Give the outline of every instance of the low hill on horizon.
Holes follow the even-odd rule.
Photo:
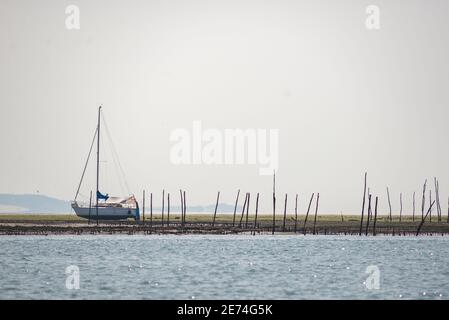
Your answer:
[[[0,214],[9,213],[20,213],[29,214],[33,213],[38,214],[55,214],[68,213],[71,211],[70,202],[50,197],[44,195],[30,194],[0,194]]]

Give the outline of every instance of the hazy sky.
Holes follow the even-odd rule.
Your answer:
[[[170,133],[177,128],[191,129],[193,121],[200,120],[205,128],[242,128],[279,129],[279,167],[277,185],[279,204],[286,191],[292,199],[298,192],[302,211],[311,192],[320,192],[320,212],[360,212],[364,170],[368,171],[369,184],[374,193],[380,196],[380,209],[386,211],[385,188],[390,185],[395,212],[398,208],[399,192],[404,192],[405,212],[411,209],[411,195],[415,190],[419,200],[423,179],[439,177],[444,212],[449,190],[449,89],[449,1],[294,1],[278,0],[260,1],[172,0],[120,1],[62,1],[0,0],[0,193],[39,193],[68,200],[73,198],[95,127],[97,106],[101,104],[131,190],[140,196],[142,189],[159,193],[165,187],[178,202],[179,188],[187,189],[188,204],[212,204],[219,189],[222,202],[233,203],[237,189],[261,193],[261,207],[270,210],[272,176],[259,176],[258,167],[253,165],[174,165],[169,161]],[[121,193],[114,180],[113,162],[102,162],[102,192]],[[72,3],[80,7],[80,30],[67,30],[65,8]],[[365,26],[367,5],[377,5],[380,9],[380,30],[368,30]],[[87,179],[92,183],[93,173],[90,166]],[[88,185],[82,191],[87,194]]]

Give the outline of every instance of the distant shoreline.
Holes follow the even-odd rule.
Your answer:
[[[255,215],[248,215],[248,222],[239,212],[233,226],[233,215],[225,214],[218,214],[213,225],[213,214],[197,214],[187,215],[186,223],[182,226],[179,214],[170,214],[170,220],[167,226],[167,215],[164,215],[164,226],[161,214],[153,215],[152,222],[147,214],[145,218],[145,224],[142,220],[138,223],[132,220],[124,221],[99,221],[98,226],[94,218],[90,222],[75,215],[26,215],[20,214],[0,215],[0,235],[69,235],[136,234],[230,234],[272,234],[273,228],[272,215],[267,214],[259,215],[255,226],[254,221]],[[296,234],[314,235],[314,230],[316,235],[360,235],[360,217],[354,216],[324,215],[318,215],[314,229],[314,216],[310,214],[304,229],[305,215],[298,215],[298,221],[296,225]],[[386,215],[377,218],[375,235],[415,235],[422,219],[418,216],[413,222],[410,216],[403,216],[400,222],[396,216],[391,223]],[[436,218],[431,221],[425,221],[420,230],[420,235],[432,235],[436,236],[449,235],[449,224],[446,219],[437,223]],[[295,223],[294,216],[290,214],[286,216],[284,228],[283,214],[276,214],[275,234],[295,234]],[[362,235],[373,235],[374,227],[372,220],[368,225],[368,231],[366,227],[366,218],[362,226]]]

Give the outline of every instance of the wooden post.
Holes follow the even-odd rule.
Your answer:
[[[314,236],[316,233],[316,224],[317,216],[319,201],[319,193],[317,193],[316,207],[315,212],[314,222],[313,231]]]
[[[362,205],[361,219],[360,224],[359,236],[361,236],[362,232],[363,223],[364,213],[366,197],[367,179],[367,172],[365,172],[364,179],[364,189]]]
[[[187,207],[186,206],[186,193],[187,192],[183,191],[183,195],[184,209],[183,216],[184,214],[184,224],[187,225],[186,214]]]
[[[376,230],[377,214],[378,202],[378,198],[376,195],[375,204],[375,213],[374,217],[373,232],[373,236],[377,235],[376,234]]]
[[[179,192],[180,190],[180,199],[181,207],[180,205],[181,215],[181,227],[184,227],[184,216],[183,212],[184,214],[183,199],[182,191],[180,188]]]
[[[273,203],[273,207],[272,230],[272,234],[274,234],[275,230],[275,209],[276,205],[275,188],[275,172],[274,170],[273,177],[273,192],[272,197]]]
[[[401,222],[402,216],[403,205],[402,204],[402,193],[400,193],[400,213],[399,222]]]
[[[235,226],[236,212],[238,204],[239,195],[240,191],[240,190],[239,188],[237,195],[235,203],[233,218],[233,227]]]
[[[431,191],[433,190],[429,189],[429,202],[432,203],[432,193]],[[430,222],[432,222],[432,206],[430,206],[429,209],[430,209],[430,213],[429,218]]]
[[[425,193],[426,189],[427,179],[426,179],[423,186],[422,203],[422,220],[424,220],[424,216],[425,204]]]
[[[164,212],[165,196],[165,191],[163,188],[162,199],[162,205],[161,220],[161,224],[163,228],[164,225]]]
[[[436,208],[437,212],[437,219],[439,223],[441,221],[440,212],[439,197],[438,182],[436,178],[437,177],[434,177],[435,191]]]
[[[428,210],[426,214],[419,225],[416,233],[416,236],[418,236],[421,229],[425,221],[425,220],[429,214],[435,201],[432,201],[430,205]]]
[[[306,234],[306,225],[310,209],[311,205],[312,202],[314,197],[314,193],[312,193],[312,195],[309,201],[308,207],[305,218],[303,229],[304,235]]]
[[[243,204],[242,212],[239,224],[239,228],[243,227],[242,226],[243,219],[245,212],[246,207],[248,199],[248,193],[246,193],[245,197],[244,206]]]
[[[371,207],[371,200],[372,196],[370,193],[368,196],[368,208],[367,221],[366,225],[365,236],[369,235],[368,234],[369,224],[370,222],[371,210],[372,212]]]
[[[142,206],[142,216],[143,226],[145,226],[145,190],[143,190]]]
[[[437,181],[435,176],[434,178],[435,194],[435,203],[437,215],[437,219],[439,222],[439,215],[438,202],[438,198]]]
[[[285,194],[284,209],[283,223],[282,232],[285,232],[286,222],[286,217],[287,201],[287,194]]]
[[[91,215],[92,199],[92,191],[90,191],[90,195],[89,206],[89,213],[88,222],[88,226],[90,223]]]
[[[98,196],[97,194],[96,205],[96,225],[99,226],[99,212],[98,208],[99,210],[98,205]]]
[[[437,184],[438,196],[438,200],[439,216],[439,222],[443,221],[442,220],[442,212],[440,200],[439,187],[439,182],[437,179]]]
[[[250,201],[250,194],[248,191],[247,196],[248,194],[248,200],[246,210],[246,215],[245,228],[249,227],[248,226],[249,213]]]
[[[272,196],[273,204],[272,225],[272,235],[274,235],[275,231],[275,214],[276,200],[275,193],[273,193]]]
[[[437,179],[438,198],[438,202],[439,212],[439,220],[441,223],[442,219],[442,212],[440,200],[439,187],[439,182]]]
[[[167,227],[169,227],[170,219],[170,193],[168,193],[167,196]]]
[[[387,186],[387,193],[389,208],[389,219],[391,223],[392,221],[392,214],[391,201],[389,192],[389,188]]]
[[[415,191],[413,194],[413,213],[412,220],[414,223],[415,219]]]
[[[218,192],[217,196],[215,209],[214,212],[212,227],[214,227],[216,218],[217,210],[219,202],[220,192]]]
[[[153,197],[151,192],[150,194],[150,228],[152,228],[153,222]]]
[[[254,229],[256,229],[257,224],[258,212],[258,207],[259,197],[259,193],[257,193],[256,197],[256,201],[255,216],[254,225]],[[254,232],[255,235],[255,230]]]
[[[295,221],[294,232],[297,233],[297,228],[298,216],[297,212],[298,200],[298,194],[296,194],[295,201]]]
[[[439,182],[437,179],[438,198],[438,202],[439,212],[439,218],[440,216],[439,220],[441,223],[442,219],[442,212],[440,200],[439,187]]]

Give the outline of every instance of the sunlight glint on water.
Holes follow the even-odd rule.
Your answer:
[[[55,236],[48,237],[31,236],[0,236],[0,299],[192,299],[284,299],[448,299],[449,293],[449,237],[398,237],[286,236]],[[70,290],[66,288],[66,266],[77,265],[80,271],[80,290]],[[367,278],[371,275],[366,272],[368,266],[377,266],[380,272],[379,289],[367,289]]]

